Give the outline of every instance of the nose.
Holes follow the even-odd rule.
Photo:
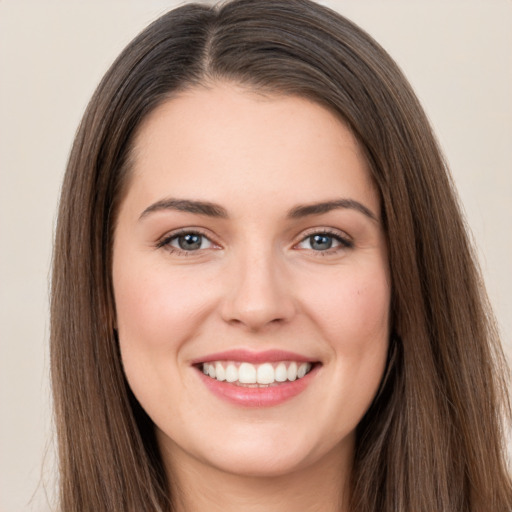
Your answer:
[[[293,288],[281,261],[269,250],[267,254],[247,252],[229,267],[228,289],[222,303],[221,312],[223,319],[230,324],[242,326],[250,331],[258,331],[266,329],[273,325],[284,324],[290,321],[296,313],[296,306],[293,296]]]

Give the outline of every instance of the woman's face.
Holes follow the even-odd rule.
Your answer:
[[[379,213],[379,199],[358,144],[343,123],[328,110],[303,98],[288,96],[265,96],[224,83],[210,88],[193,88],[162,104],[144,122],[135,140],[133,168],[128,190],[120,209],[114,240],[113,278],[121,356],[129,385],[154,424],[165,461],[171,463],[204,465],[233,473],[251,475],[278,475],[351,457],[355,428],[373,399],[382,376],[388,348],[390,289],[386,244]]]

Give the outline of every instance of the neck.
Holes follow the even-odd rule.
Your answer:
[[[169,479],[172,493],[175,512],[246,512],[317,512],[348,512],[351,457],[340,457],[338,452],[307,467],[288,474],[269,477],[251,476],[228,473],[182,454],[187,461],[175,456],[172,463],[167,465],[168,474],[173,476]]]

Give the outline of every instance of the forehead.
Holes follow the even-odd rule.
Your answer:
[[[229,84],[218,84],[210,88],[201,87],[190,89],[168,100],[154,110],[140,126],[133,147],[133,174],[129,188],[149,197],[159,193],[209,200],[218,193],[242,195],[247,199],[278,192],[283,203],[288,199],[302,203],[323,200],[338,188],[345,189],[356,195],[376,195],[366,162],[357,140],[341,119],[323,106],[298,96],[264,95]]]

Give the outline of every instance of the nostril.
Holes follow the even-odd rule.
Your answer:
[[[279,265],[271,254],[263,255],[260,252],[256,258],[253,252],[241,256],[234,264],[230,284],[227,288],[227,292],[222,301],[221,312],[224,320],[234,326],[244,325],[249,330],[254,331],[270,325],[276,326],[285,323],[291,319],[295,313],[295,309],[290,286],[284,279],[284,272],[280,272]]]

